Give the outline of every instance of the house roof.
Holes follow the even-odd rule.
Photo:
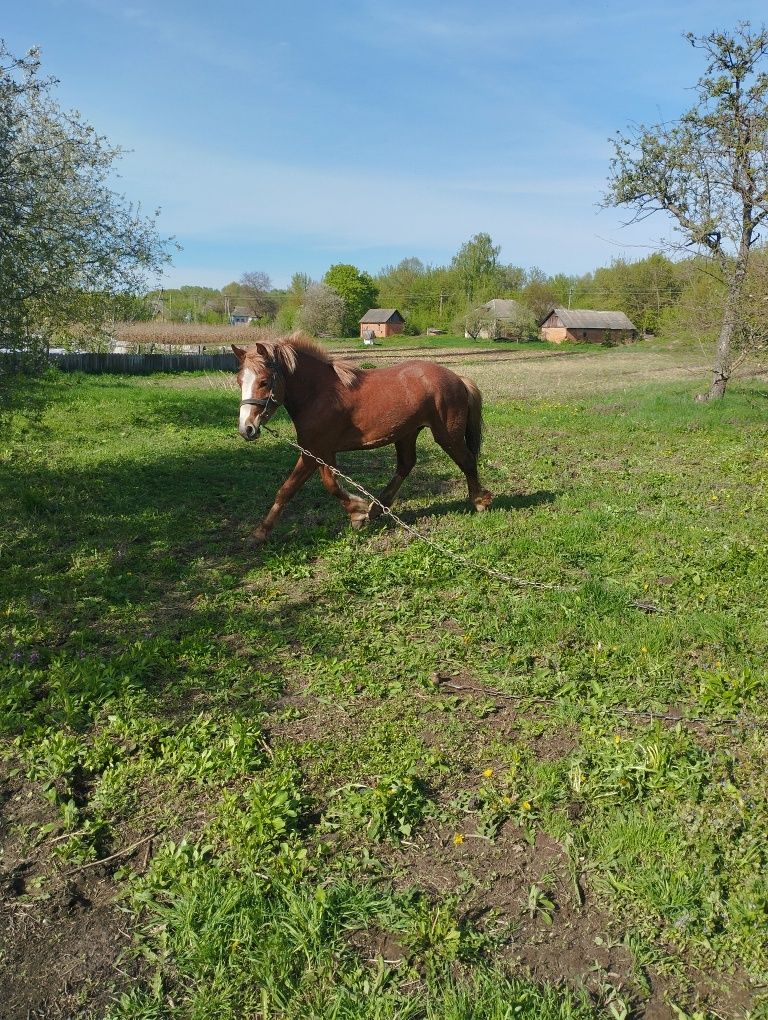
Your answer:
[[[511,320],[516,319],[520,311],[520,307],[518,302],[512,299],[504,299],[496,298],[488,301],[477,309],[478,312],[482,311],[487,312],[490,317],[502,320]]]
[[[256,317],[256,313],[251,309],[246,306],[238,305],[233,308],[230,314],[234,316]]]
[[[359,321],[362,325],[367,323],[376,324],[388,323],[396,314],[401,320],[403,317],[396,308],[388,309],[375,308],[369,309]]]
[[[542,325],[554,312],[564,327],[569,328],[596,328],[626,330],[632,330],[636,328],[624,312],[578,309],[569,309],[557,307],[550,310],[542,321]]]

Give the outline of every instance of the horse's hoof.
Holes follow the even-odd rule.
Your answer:
[[[260,527],[254,531],[250,537],[249,542],[250,546],[258,547],[262,545],[267,541],[269,532]]]
[[[493,499],[492,494],[487,491],[485,491],[474,501],[474,505],[477,512],[483,512],[487,510],[491,504]]]
[[[356,530],[360,530],[368,523],[369,519],[368,511],[364,513],[354,512],[350,517],[350,523],[352,528]]]

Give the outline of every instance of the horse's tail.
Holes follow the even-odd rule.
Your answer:
[[[478,456],[481,448],[483,429],[482,396],[480,391],[474,382],[464,377],[460,377],[467,391],[469,404],[465,438],[467,446],[473,455]]]

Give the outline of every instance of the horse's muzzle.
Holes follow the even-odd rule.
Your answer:
[[[253,424],[247,424],[240,432],[241,436],[247,441],[251,441],[257,439],[260,434],[260,427]]]

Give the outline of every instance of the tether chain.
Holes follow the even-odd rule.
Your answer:
[[[510,575],[472,560],[457,553],[425,536],[407,523],[360,484],[333,465],[329,464],[320,457],[293,441],[284,437],[264,423],[260,423],[260,428],[315,461],[318,465],[327,469],[336,477],[341,479],[379,507],[383,514],[389,517],[405,531],[424,544],[432,548],[445,557],[473,570],[511,585],[539,590],[576,591],[577,587],[532,581]]]

